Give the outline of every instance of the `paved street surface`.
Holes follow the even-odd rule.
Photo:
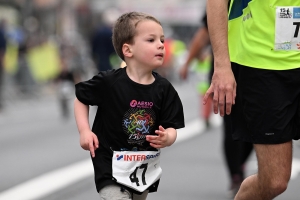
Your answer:
[[[92,170],[84,175],[80,169],[68,176],[55,177],[53,172],[60,172],[62,168],[72,166],[82,161],[89,163],[89,153],[81,149],[79,145],[79,138],[73,117],[64,120],[60,115],[58,106],[55,96],[48,95],[36,99],[16,100],[12,103],[6,102],[6,109],[0,113],[0,125],[1,129],[0,140],[0,200],[25,200],[26,193],[36,194],[37,198],[31,198],[38,200],[99,200],[94,184]],[[175,86],[183,102],[187,127],[180,133],[189,136],[176,142],[173,146],[163,149],[161,164],[163,172],[158,192],[149,194],[148,200],[224,200],[229,199],[227,194],[229,186],[227,171],[223,157],[221,119],[217,117],[212,118],[212,127],[206,130],[201,126],[202,121],[199,115],[201,108],[198,95],[195,89],[195,85],[193,81],[182,83],[176,82]],[[294,173],[288,189],[285,193],[275,200],[300,200],[300,146],[294,145]],[[256,161],[253,153],[246,167],[247,176],[254,173],[256,168]],[[16,197],[5,199],[1,195],[6,193],[11,189],[15,189]],[[40,183],[44,183],[32,188],[25,187],[37,179],[45,181]],[[43,179],[48,173],[53,173],[52,179]],[[198,119],[199,127],[193,125]],[[75,177],[79,177],[74,181],[68,181]],[[93,108],[90,115],[94,114]]]

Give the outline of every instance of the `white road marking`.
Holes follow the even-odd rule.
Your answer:
[[[182,141],[186,140],[195,136],[198,134],[200,134],[204,131],[205,127],[204,122],[202,120],[198,119],[191,121],[190,123],[186,124],[185,128],[179,129],[177,131],[177,138],[175,142],[175,144],[176,144]]]
[[[181,129],[178,129],[177,132],[178,132],[177,137],[175,144],[193,137],[199,134],[203,133],[206,127],[204,126],[206,126],[203,120],[199,119],[196,119],[190,122],[191,123],[186,124],[185,128]],[[209,121],[211,126],[214,127],[220,126],[222,123],[222,118],[218,115],[212,114],[210,117]]]
[[[81,180],[88,176],[93,175],[93,167],[90,159],[88,159],[63,168],[47,173],[35,178],[13,187],[1,193],[0,194],[0,200],[31,200],[40,198],[50,194],[62,188],[66,187],[71,184]]]
[[[71,165],[52,171],[20,184],[0,193],[0,200],[29,200],[41,198],[46,196],[72,184],[77,182],[89,176],[93,176],[93,168],[91,160],[87,159]],[[204,131],[205,127],[204,123],[200,119],[196,119],[191,122],[187,124],[185,128],[178,130],[178,136],[175,144],[200,134]],[[213,123],[214,126],[218,125],[218,123]]]

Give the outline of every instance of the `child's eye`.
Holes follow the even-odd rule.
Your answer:
[[[165,40],[163,39],[161,39],[161,41],[163,44]]]
[[[153,39],[148,39],[149,42],[153,42],[155,40]]]

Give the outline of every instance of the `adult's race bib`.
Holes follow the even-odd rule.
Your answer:
[[[144,192],[145,190],[159,179],[160,179],[162,172],[160,165],[160,151],[114,151],[112,162],[112,170],[113,176],[116,180],[119,183],[140,192]]]
[[[276,50],[295,51],[300,51],[300,6],[298,7],[288,6],[284,6],[286,7],[276,7],[276,11],[275,38],[275,45],[274,49]]]

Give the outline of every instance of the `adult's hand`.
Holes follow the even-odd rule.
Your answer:
[[[228,67],[215,67],[214,73],[213,75],[211,84],[205,95],[203,100],[203,104],[206,104],[208,98],[212,95],[213,97],[213,109],[215,114],[219,114],[217,113],[220,112],[220,116],[225,116],[225,112],[228,116],[231,112],[232,107],[235,103],[236,91],[236,87],[237,85],[232,71],[230,66]]]

